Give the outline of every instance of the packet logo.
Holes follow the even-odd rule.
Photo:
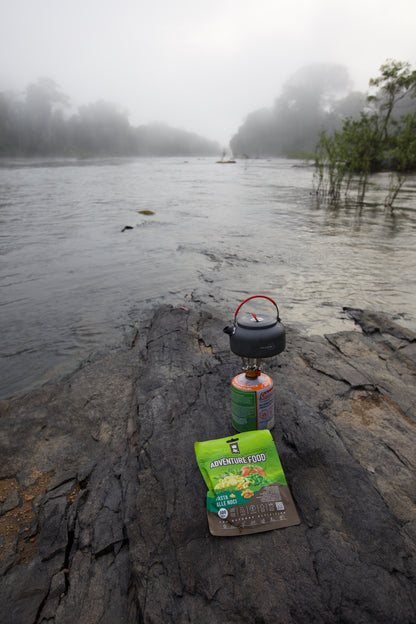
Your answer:
[[[233,439],[227,440],[227,444],[229,444],[231,452],[234,454],[240,454],[240,452],[238,444],[238,438]]]

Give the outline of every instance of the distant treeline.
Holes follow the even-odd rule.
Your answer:
[[[267,156],[300,156],[314,153],[323,129],[329,135],[342,130],[345,119],[359,119],[363,111],[367,111],[370,104],[367,94],[359,91],[352,91],[348,71],[344,66],[333,64],[315,64],[302,68],[291,77],[284,86],[281,93],[272,107],[260,109],[249,114],[243,124],[232,138],[230,144],[234,156],[262,157]],[[416,111],[415,101],[410,94],[396,103],[397,118]]]
[[[130,125],[127,114],[110,102],[99,101],[79,108],[77,113],[68,116],[69,99],[52,79],[42,78],[29,85],[22,95],[4,92],[0,94],[0,156],[97,156],[195,156],[218,155],[221,150],[219,144],[192,133],[157,123],[135,127]]]

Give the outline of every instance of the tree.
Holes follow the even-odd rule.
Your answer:
[[[263,108],[250,113],[244,123],[240,128],[237,134],[233,136],[230,142],[231,149],[234,155],[247,153],[253,156],[265,155],[270,156],[279,154],[275,151],[278,143],[276,139],[276,120],[274,112],[271,109]]]
[[[53,134],[54,126],[59,125],[59,119],[62,119],[62,109],[69,105],[69,97],[62,93],[59,87],[55,81],[49,78],[39,78],[36,82],[29,85],[26,90],[25,99],[23,106],[23,128],[21,149],[24,153],[35,154],[46,154],[51,153],[56,142]]]
[[[370,80],[370,85],[380,88],[376,96],[370,96],[366,99],[371,110],[361,112],[359,120],[348,117],[344,122],[341,131],[329,136],[326,132],[322,132],[316,148],[315,178],[318,182],[317,192],[326,195],[332,201],[338,201],[343,184],[347,196],[353,176],[358,180],[358,203],[363,204],[370,174],[388,167],[397,173],[391,176],[390,188],[384,203],[392,208],[395,199],[404,182],[404,173],[416,167],[416,142],[415,138],[416,120],[416,112],[409,113],[398,120],[392,117],[398,103],[405,98],[409,99],[416,97],[416,71],[411,71],[409,63],[390,61],[380,67],[380,76]]]
[[[234,154],[248,154],[266,156],[284,156],[291,153],[313,151],[316,142],[323,125],[334,129],[339,128],[341,117],[346,114],[356,115],[357,109],[357,101],[360,96],[356,93],[354,97],[348,97],[351,84],[347,69],[342,65],[322,63],[303,66],[283,85],[282,92],[272,107],[260,109],[249,114],[237,133],[231,140],[231,147]],[[360,99],[365,99],[362,93]]]
[[[72,136],[75,150],[80,154],[113,155],[132,155],[135,151],[135,143],[132,130],[126,113],[113,103],[101,100],[79,108],[78,114],[71,119]]]
[[[381,122],[381,126],[380,131],[384,139],[388,139],[388,134],[389,124],[393,110],[401,100],[408,96],[412,98],[416,96],[416,70],[411,71],[410,63],[391,60],[380,66],[380,76],[370,80],[368,85],[378,87],[378,93],[374,96],[369,96],[368,101],[377,103]]]
[[[21,134],[21,125],[22,113],[21,109],[22,105],[16,93],[0,93],[0,154],[9,154],[16,155],[20,152]]]

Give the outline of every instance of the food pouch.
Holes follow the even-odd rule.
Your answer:
[[[231,437],[195,443],[195,451],[198,464],[208,489],[207,496],[207,512],[209,528],[212,535],[231,536],[261,532],[296,525],[300,522],[271,433],[268,429],[245,432]]]

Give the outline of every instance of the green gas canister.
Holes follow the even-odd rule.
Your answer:
[[[263,429],[271,429],[274,425],[274,385],[271,377],[259,371],[254,371],[255,375],[251,376],[249,370],[234,377],[231,383],[231,402],[232,422],[233,428],[240,432]]]

